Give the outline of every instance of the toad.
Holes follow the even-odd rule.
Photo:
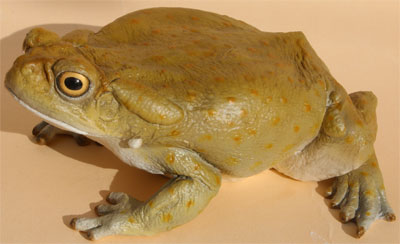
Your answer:
[[[103,204],[96,207],[97,218],[74,218],[71,224],[75,229],[87,232],[91,240],[110,235],[150,235],[177,227],[196,217],[219,191],[222,173],[237,177],[248,177],[271,168],[298,180],[317,181],[336,177],[335,184],[329,192],[332,196],[332,206],[340,207],[340,216],[343,221],[355,220],[358,227],[358,236],[362,236],[373,221],[380,217],[393,222],[395,216],[386,199],[383,181],[373,146],[377,132],[376,113],[377,97],[371,92],[357,92],[349,94],[333,77],[324,63],[317,55],[302,32],[276,33],[263,32],[241,21],[225,16],[198,10],[179,8],[155,8],[133,12],[118,19],[95,32],[84,30],[73,31],[61,37],[50,31],[37,27],[28,33],[23,44],[25,54],[17,58],[6,77],[5,84],[18,102],[45,120],[34,128],[33,132],[38,142],[47,144],[56,134],[71,134],[83,145],[89,138],[107,147],[125,163],[152,173],[172,176],[168,183],[149,199],[143,202],[121,192],[111,192],[108,198],[110,205]]]

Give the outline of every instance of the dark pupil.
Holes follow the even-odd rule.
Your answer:
[[[71,90],[79,90],[81,89],[83,85],[81,80],[77,78],[73,77],[69,77],[67,78],[66,78],[64,82],[66,87]]]

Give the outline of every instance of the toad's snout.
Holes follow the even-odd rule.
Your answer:
[[[48,92],[50,86],[49,82],[53,80],[53,75],[50,64],[41,60],[26,60],[25,56],[21,56],[15,61],[13,66],[6,75],[5,82],[5,86],[16,96],[21,98],[26,93],[33,88],[37,89],[43,92]]]

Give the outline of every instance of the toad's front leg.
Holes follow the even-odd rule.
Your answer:
[[[357,234],[360,238],[369,227],[373,221],[379,218],[383,218],[388,221],[395,221],[395,215],[387,201],[382,176],[374,153],[373,156],[359,168],[345,175],[338,177],[332,189],[328,191],[328,194],[333,196],[332,201],[332,207],[340,207],[340,217],[343,222],[346,222],[354,219],[358,228]]]
[[[56,136],[61,135],[68,135],[73,137],[76,142],[79,146],[84,146],[88,145],[92,142],[94,142],[92,140],[82,135],[72,132],[60,129],[52,125],[51,125],[44,121],[42,121],[33,128],[32,133],[36,142],[37,143],[42,145],[47,144],[49,144]]]
[[[72,224],[75,229],[87,232],[90,239],[94,240],[106,236],[119,234],[122,235],[149,235],[168,230],[188,222],[200,213],[219,190],[221,179],[220,171],[215,168],[206,162],[196,154],[184,149],[159,147],[143,149],[150,155],[153,161],[163,172],[170,174],[175,175],[162,189],[146,202],[141,203],[123,194],[113,194],[120,196],[121,200],[115,200],[116,205],[106,206],[102,205],[96,209],[103,216],[95,218],[80,218],[72,220]]]

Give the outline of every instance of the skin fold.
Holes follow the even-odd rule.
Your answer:
[[[58,134],[70,134],[83,146],[93,140],[105,146],[126,163],[152,173],[172,175],[172,179],[149,200],[141,202],[123,193],[111,193],[108,199],[111,205],[101,205],[96,208],[99,218],[75,218],[71,224],[75,229],[87,232],[91,240],[110,235],[151,235],[186,223],[200,213],[217,193],[221,183],[221,173],[243,178],[273,168],[297,180],[316,181],[337,177],[336,183],[330,191],[333,206],[340,208],[343,221],[356,220],[360,237],[375,219],[383,217],[391,222],[396,217],[387,202],[382,178],[373,147],[377,130],[375,110],[378,101],[372,92],[358,92],[348,95],[344,88],[337,82],[301,32],[279,33],[263,32],[245,23],[226,16],[197,10],[180,8],[153,8],[130,13],[105,26],[96,33],[85,30],[76,30],[61,37],[43,28],[35,28],[28,33],[23,44],[25,54],[17,58],[13,66],[6,76],[5,85],[21,104],[47,121],[35,126],[33,133],[39,143],[45,144]]]

